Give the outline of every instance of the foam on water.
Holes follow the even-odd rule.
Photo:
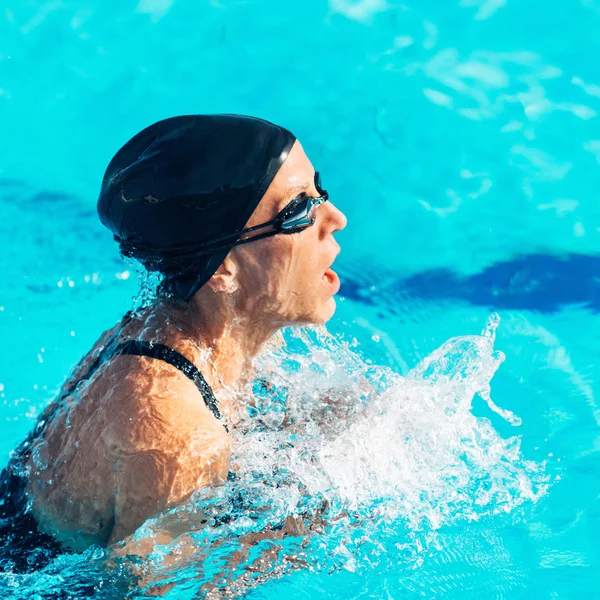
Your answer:
[[[402,560],[406,564],[420,563],[436,544],[436,532],[443,527],[513,511],[524,503],[537,501],[549,484],[543,464],[527,460],[520,452],[520,437],[502,438],[487,418],[475,417],[470,406],[476,394],[488,402],[489,407],[516,426],[520,422],[514,414],[497,408],[490,398],[490,382],[504,356],[493,349],[498,316],[493,314],[481,336],[453,337],[403,377],[386,368],[367,364],[350,345],[319,329],[286,332],[280,346],[271,348],[258,362],[258,373],[270,384],[255,383],[255,401],[233,435],[233,463],[237,478],[217,488],[198,490],[186,505],[148,522],[135,534],[139,541],[175,531],[175,541],[157,545],[143,569],[153,583],[191,580],[189,584],[240,595],[252,585],[295,568],[330,571],[341,568],[358,571]]]
[[[350,344],[329,334],[325,328],[287,330],[257,361],[257,376],[250,400],[241,398],[247,413],[233,431],[232,462],[236,477],[219,487],[198,490],[187,503],[145,523],[134,536],[137,541],[154,541],[153,550],[145,560],[115,558],[96,546],[84,554],[59,557],[43,571],[44,587],[57,590],[74,585],[73,591],[91,583],[102,598],[102,581],[106,590],[129,589],[132,565],[144,586],[176,581],[179,595],[186,580],[192,589],[225,590],[234,595],[243,594],[249,587],[297,568],[329,571],[344,568],[355,572],[391,563],[418,564],[436,547],[436,532],[447,526],[510,512],[524,503],[538,500],[549,484],[543,464],[526,460],[521,454],[519,436],[502,438],[487,418],[475,416],[470,408],[476,395],[486,401],[490,409],[518,427],[519,417],[496,406],[490,398],[490,382],[505,356],[493,348],[499,317],[493,314],[481,335],[451,338],[404,376],[362,358],[355,342]],[[30,597],[34,581],[38,587],[40,572],[9,577],[15,597]],[[63,576],[65,569],[79,573],[69,584]],[[139,303],[144,306],[147,294],[141,293]],[[162,542],[167,531],[172,541]]]

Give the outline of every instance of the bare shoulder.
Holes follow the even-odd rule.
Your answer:
[[[94,396],[101,399],[102,409],[110,420],[111,432],[123,447],[125,454],[155,448],[159,442],[162,448],[171,446],[175,449],[188,447],[191,440],[195,440],[194,446],[221,443],[229,437],[222,424],[207,407],[201,394],[193,383],[172,365],[151,358],[134,356],[120,356],[106,371],[95,385]]]
[[[120,417],[113,421],[114,448],[117,449],[115,513],[115,526],[109,543],[122,539],[131,533],[147,519],[170,507],[183,503],[196,489],[225,482],[229,468],[230,438],[222,425],[203,404],[202,398],[195,386],[180,377],[157,377],[150,383],[144,383],[148,374],[138,372],[138,377],[121,383],[120,387],[122,403]]]

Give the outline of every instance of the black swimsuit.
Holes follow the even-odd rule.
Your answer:
[[[174,349],[159,343],[132,340],[116,345],[116,339],[123,328],[119,327],[85,374],[63,391],[53,409],[40,421],[18,448],[13,458],[0,475],[0,572],[10,569],[17,572],[28,572],[42,568],[54,558],[65,551],[53,537],[39,531],[36,520],[27,509],[26,480],[18,474],[14,460],[23,461],[30,455],[32,446],[61,404],[62,400],[71,394],[82,381],[89,380],[98,369],[109,360],[120,355],[146,356],[167,362],[179,370],[196,385],[209,409],[217,419],[221,419],[216,398],[210,387],[197,367],[190,361]]]
[[[202,395],[205,403],[217,419],[221,419],[216,398],[209,385],[197,367],[190,361],[174,349],[159,343],[143,341],[131,340],[114,346],[109,342],[87,372],[68,393],[83,381],[88,380],[102,364],[115,357],[121,355],[145,356],[161,360],[175,367],[194,383]]]

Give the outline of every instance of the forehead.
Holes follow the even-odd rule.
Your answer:
[[[271,219],[291,200],[299,193],[313,185],[314,181],[314,167],[306,155],[300,143],[296,140],[291,150],[249,221],[248,226],[252,226]]]

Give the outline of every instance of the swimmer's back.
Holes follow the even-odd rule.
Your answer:
[[[229,436],[208,408],[194,383],[171,364],[145,356],[122,355],[114,357],[99,367],[83,385],[60,400],[60,407],[53,411],[54,402],[44,413],[49,417],[42,434],[31,442],[29,493],[33,500],[32,510],[41,530],[53,535],[68,548],[81,551],[92,543],[104,545],[120,540],[131,533],[148,518],[168,507],[180,504],[196,489],[226,479],[229,459]],[[122,323],[106,333],[75,369],[71,381],[76,382],[85,376],[96,361],[102,348],[121,329]],[[67,393],[74,384],[67,382],[64,387]]]

